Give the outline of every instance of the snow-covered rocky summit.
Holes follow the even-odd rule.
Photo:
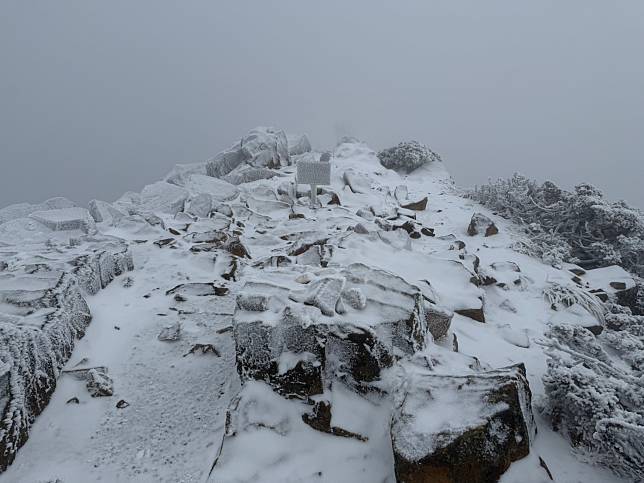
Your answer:
[[[637,281],[618,266],[588,271],[570,263],[554,267],[513,248],[526,235],[519,227],[461,195],[437,154],[425,157],[410,174],[385,168],[374,151],[356,139],[345,139],[332,151],[330,185],[318,187],[317,206],[310,206],[310,187],[295,184],[296,161],[318,159],[306,137],[290,136],[275,128],[257,128],[208,162],[176,166],[168,176],[112,203],[94,199],[87,210],[59,201],[0,210],[0,354],[0,401],[7,406],[1,424],[4,465],[15,459],[0,481],[144,481],[183,482],[382,481],[508,482],[581,481],[593,483],[642,479],[642,356],[644,349],[641,315],[619,303],[637,308]]]

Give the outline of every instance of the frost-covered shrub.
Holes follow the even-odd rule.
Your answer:
[[[560,189],[553,182],[546,182],[541,185],[516,173],[512,178],[498,180],[477,188],[469,196],[505,217],[526,225],[530,241],[524,243],[523,250],[557,262],[558,258],[578,264],[585,268],[595,268],[617,264],[638,275],[644,275],[644,216],[642,212],[629,206],[624,201],[608,202],[599,190],[588,184],[578,185],[573,192]]]
[[[441,161],[440,156],[432,151],[426,146],[415,141],[400,142],[397,146],[383,150],[378,153],[378,157],[382,165],[388,169],[399,170],[404,170],[408,173],[428,163],[435,161]]]
[[[600,322],[604,322],[604,316],[605,308],[600,299],[583,289],[573,285],[562,285],[558,283],[550,282],[543,291],[544,296],[551,305],[568,307],[577,304],[584,308]]]
[[[565,324],[552,327],[546,334],[548,367],[543,379],[546,397],[542,410],[552,423],[554,428],[566,435],[582,457],[590,455],[593,461],[611,468],[616,474],[638,481],[644,480],[644,317],[631,315],[628,309],[607,303],[606,327],[600,336],[595,336],[583,327]]]

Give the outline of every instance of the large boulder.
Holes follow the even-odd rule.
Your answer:
[[[422,295],[420,290],[394,275],[359,264],[354,264],[344,269],[322,269],[303,288],[296,270],[276,269],[262,272],[247,282],[238,298],[233,326],[236,345],[237,369],[243,379],[254,379],[268,381],[276,391],[287,397],[305,398],[321,392],[328,381],[338,377],[359,390],[379,379],[381,369],[390,366],[395,358],[424,347],[429,339]]]
[[[528,455],[535,428],[531,404],[531,393],[523,364],[482,373],[460,376],[425,374],[412,374],[399,395],[392,420],[391,433],[395,462],[395,470],[398,481],[409,483],[431,482],[452,483],[487,483],[497,481],[513,462]]]
[[[229,201],[235,199],[239,194],[239,189],[226,181],[201,174],[191,174],[185,181],[184,188],[194,195],[203,194],[209,194],[213,201],[220,202]]]
[[[78,207],[65,208],[42,211],[38,211],[31,214],[30,217],[44,225],[52,231],[72,231],[76,230],[85,233],[92,233],[96,231],[95,222],[88,210]]]
[[[305,134],[300,136],[288,136],[288,150],[290,156],[295,156],[303,154],[311,151],[311,145],[307,135]]]
[[[474,213],[472,217],[469,225],[467,231],[468,235],[473,236],[480,234],[484,234],[485,238],[491,236],[498,234],[499,230],[491,219],[485,215],[478,213]]]
[[[96,223],[105,223],[109,225],[116,223],[126,215],[111,204],[100,200],[91,200],[88,206],[90,214]]]
[[[38,204],[24,203],[13,204],[0,209],[0,224],[13,220],[26,217],[35,212],[40,211],[45,211],[58,209],[71,208],[76,206],[76,204],[66,198],[60,197],[55,197]]]
[[[252,130],[237,143],[230,148],[217,154],[214,158],[207,163],[206,169],[208,176],[221,177],[231,172],[243,164],[258,168],[279,168],[290,164],[290,158],[288,150],[288,142],[284,131],[269,127],[259,127]]]
[[[145,186],[141,193],[140,200],[139,210],[144,213],[149,213],[160,212],[175,215],[184,209],[185,202],[189,196],[188,191],[183,188],[177,186],[163,181],[159,181],[149,185]]]

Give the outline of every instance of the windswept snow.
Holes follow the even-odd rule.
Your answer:
[[[134,271],[114,275],[112,283],[87,284],[84,297],[93,318],[83,338],[77,341],[49,404],[31,426],[30,436],[7,471],[0,475],[0,482],[171,482],[308,481],[395,482],[391,435],[392,411],[401,383],[440,375],[475,378],[500,368],[524,362],[534,403],[543,399],[548,356],[544,344],[551,323],[579,319],[584,327],[600,323],[589,304],[560,304],[555,311],[544,294],[555,283],[573,290],[600,288],[617,292],[632,285],[624,273],[587,271],[581,278],[588,287],[580,287],[568,267],[557,269],[512,248],[524,234],[514,225],[461,195],[438,157],[407,175],[384,168],[368,145],[348,139],[336,147],[331,163],[331,185],[318,191],[319,206],[312,209],[303,186],[296,186],[284,132],[260,128],[207,164],[209,174],[238,176],[239,186],[205,175],[205,164],[178,165],[167,178],[109,204],[95,203],[77,219],[97,220],[95,240],[55,210],[79,209],[67,206],[48,207],[40,216],[32,206],[0,210],[0,260],[9,272],[50,262],[56,246],[80,252],[92,247],[83,269],[71,263],[60,269],[81,279],[88,269],[99,281],[107,266],[97,253],[108,244],[123,244],[131,255]],[[370,389],[336,377],[339,370],[348,367],[342,352],[326,348],[325,372],[310,399],[285,398],[267,384],[302,367],[315,367],[326,337],[339,346],[356,332],[333,332],[333,326],[352,326],[381,338],[377,325],[403,320],[422,321],[427,306],[444,319],[436,340],[421,326],[425,339],[397,351],[379,370]],[[535,406],[536,434],[528,456],[513,463],[500,480],[505,483],[541,483],[549,481],[541,457],[557,481],[595,483],[626,481],[574,454],[568,441],[554,431]],[[433,433],[488,421],[504,409],[503,403],[486,406],[469,393],[469,399],[457,397],[449,382],[426,404],[416,399],[407,402],[420,426],[410,427],[409,434]],[[236,366],[243,336],[267,349],[271,378],[252,380]],[[113,396],[92,397],[83,382],[66,371],[104,366],[113,382]],[[287,313],[311,336],[312,347],[290,347],[280,328]],[[490,236],[468,236],[468,225],[476,212],[492,220],[499,232]],[[0,324],[29,323],[41,313],[25,314],[0,300]],[[243,183],[247,169],[265,169],[280,176]],[[310,149],[302,138],[290,143],[292,153]],[[409,452],[432,450],[432,441],[421,440]],[[506,433],[495,421],[487,428],[501,441]],[[7,361],[0,356],[0,385],[8,372]],[[54,219],[67,231],[56,232],[48,221]],[[323,420],[325,405],[331,405],[330,421]],[[426,198],[426,206],[402,208]],[[395,337],[387,347],[402,347]],[[0,276],[0,293],[8,287]],[[30,284],[46,283],[32,276]],[[29,251],[18,243],[26,238]]]

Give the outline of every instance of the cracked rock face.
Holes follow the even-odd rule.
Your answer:
[[[392,419],[391,434],[395,460],[395,469],[398,480],[410,483],[434,481],[449,483],[465,482],[482,483],[497,481],[512,462],[527,456],[531,439],[534,435],[534,421],[531,406],[531,394],[525,374],[525,367],[521,364],[510,367],[466,376],[455,376],[427,374],[412,377],[401,394]],[[437,413],[443,413],[454,417],[436,418],[431,416]]]

